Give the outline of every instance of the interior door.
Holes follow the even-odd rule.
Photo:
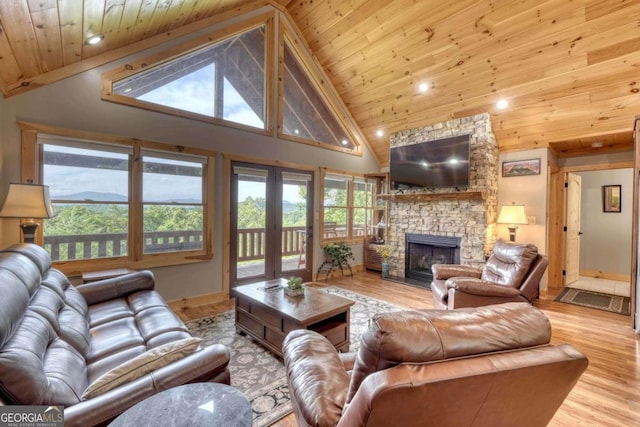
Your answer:
[[[565,235],[565,260],[563,285],[566,286],[578,280],[579,276],[580,240],[580,229],[581,189],[581,176],[567,172],[566,180],[565,205],[565,222],[566,226]]]
[[[282,277],[299,276],[305,281],[311,281],[313,237],[313,173],[294,169],[238,162],[232,162],[231,184],[230,241],[230,285],[234,286]]]

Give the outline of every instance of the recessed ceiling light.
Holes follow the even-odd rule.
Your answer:
[[[348,140],[344,139],[341,141],[342,145],[348,145]]]
[[[294,134],[297,135],[299,134],[299,130],[298,129],[294,129]]]
[[[384,131],[380,129],[376,131],[376,135],[379,137],[385,136],[384,135]]]
[[[99,43],[103,40],[104,36],[101,34],[97,34],[90,36],[85,40],[85,44],[90,45],[94,45]]]
[[[496,102],[496,107],[499,109],[505,109],[509,106],[509,102],[505,99],[501,99]]]
[[[429,90],[429,86],[428,83],[424,82],[423,82],[419,84],[418,89],[421,93],[424,93],[428,91]]]

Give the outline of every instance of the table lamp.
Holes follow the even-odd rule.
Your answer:
[[[48,186],[32,184],[11,183],[3,206],[0,212],[0,217],[9,218],[25,218],[26,220],[21,225],[24,243],[35,243],[36,230],[40,224],[34,220],[37,218],[50,218],[54,216],[54,210],[50,199]]]
[[[500,213],[498,218],[497,223],[502,224],[507,224],[508,226],[510,241],[515,242],[516,233],[517,225],[524,225],[528,224],[525,207],[524,205],[517,205],[516,206],[514,202],[512,205],[505,205],[501,207]]]

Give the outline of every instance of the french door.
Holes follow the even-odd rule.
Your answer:
[[[313,242],[313,173],[309,171],[232,161],[230,229],[230,285],[234,286],[282,277],[299,276],[305,281],[311,281],[311,266]]]

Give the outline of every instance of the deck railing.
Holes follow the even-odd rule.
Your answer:
[[[106,234],[44,236],[44,247],[51,255],[52,261],[61,261],[123,256],[128,254],[128,242],[126,233],[110,233]],[[149,232],[144,233],[144,253],[154,253],[174,251],[197,250],[202,248],[202,230],[179,230],[177,231]],[[263,228],[238,229],[238,261],[244,261],[255,260],[264,258],[264,251],[265,233]],[[282,256],[298,255],[304,247],[304,227],[293,227],[282,228]]]
[[[60,261],[123,256],[128,254],[128,242],[126,233],[110,233],[106,234],[44,236],[44,247],[51,255],[52,261]],[[176,251],[197,250],[202,248],[202,230],[176,230],[178,231],[144,232],[144,254]],[[245,261],[264,259],[265,232],[264,228],[247,228],[238,230],[238,261]],[[305,237],[305,228],[300,226],[282,227],[281,249],[283,256],[298,255],[304,251]],[[343,236],[342,231],[334,229],[325,230],[325,238],[338,237]],[[357,235],[364,231],[363,227],[355,227]]]

